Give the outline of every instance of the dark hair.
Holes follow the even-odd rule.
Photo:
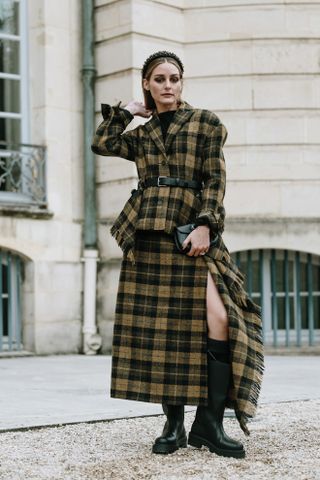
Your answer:
[[[154,60],[160,58],[170,58],[174,60],[178,65],[178,67],[181,72],[181,77],[184,71],[184,67],[180,59],[177,55],[172,52],[164,51],[158,51],[149,56],[145,61],[142,70],[142,78],[146,78],[146,74],[149,64]]]
[[[161,64],[166,62],[171,63],[177,67],[180,75],[181,80],[183,76],[184,69],[183,65],[179,57],[172,52],[163,51],[159,51],[149,56],[144,63],[142,70],[142,86],[146,109],[154,110],[156,107],[155,103],[150,91],[146,90],[143,86],[143,79],[149,80],[153,71],[155,67]]]

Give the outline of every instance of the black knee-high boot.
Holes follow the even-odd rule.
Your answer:
[[[194,447],[201,448],[203,445],[208,447],[210,451],[223,456],[239,458],[245,457],[245,451],[241,443],[232,439],[226,435],[223,426],[223,419],[231,372],[231,366],[228,362],[229,354],[229,347],[227,342],[208,339],[208,394],[209,400],[208,407],[198,406],[195,419],[188,437],[188,443]]]
[[[156,439],[154,444],[152,448],[153,453],[163,454],[167,454],[172,453],[178,449],[183,448],[187,446],[187,438],[185,429],[184,424],[184,405],[173,405],[162,403],[163,410],[167,417],[167,419],[163,429],[162,435]]]

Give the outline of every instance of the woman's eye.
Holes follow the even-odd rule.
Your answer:
[[[162,78],[157,78],[154,80],[158,83],[160,83],[164,81],[164,79]],[[179,81],[179,78],[175,77],[176,78],[172,78],[171,81],[171,82],[176,83]]]

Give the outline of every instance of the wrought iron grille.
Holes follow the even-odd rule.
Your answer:
[[[250,297],[262,307],[263,330],[264,340],[267,345],[288,347],[294,345],[299,347],[306,345],[312,346],[320,344],[320,257],[309,253],[287,250],[262,249],[237,252],[231,254],[245,276],[245,287]]]
[[[46,184],[45,180],[46,158],[46,148],[42,146],[31,145],[27,144],[13,145],[0,141],[0,201],[11,203],[29,203],[41,206],[46,206]]]

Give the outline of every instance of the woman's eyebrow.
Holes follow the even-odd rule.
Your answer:
[[[166,75],[163,74],[155,74],[155,77],[162,77]],[[178,74],[172,74],[170,75],[171,77],[174,76],[178,77]]]

